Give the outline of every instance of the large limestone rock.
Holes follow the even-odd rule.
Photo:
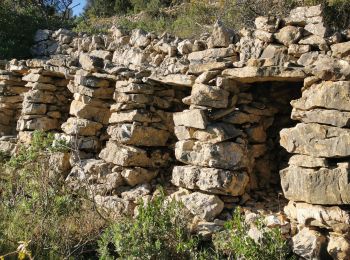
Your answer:
[[[331,57],[327,55],[319,54],[317,57],[316,61],[311,65],[306,67],[305,71],[316,76],[320,79],[325,80],[331,80],[336,81],[341,80],[345,80],[349,79],[350,75],[350,63],[347,61],[342,59],[338,59]]]
[[[301,38],[302,34],[301,28],[293,26],[288,26],[284,27],[277,33],[275,35],[276,40],[286,46],[288,46],[295,43]]]
[[[349,56],[350,52],[350,41],[347,42],[342,43],[338,43],[331,46],[332,54],[332,56],[336,57],[341,58]]]
[[[193,83],[194,84],[196,77],[193,75],[172,74],[171,74],[164,76],[159,76],[153,75],[150,79],[161,83],[175,86],[192,87]]]
[[[115,140],[123,144],[133,145],[140,146],[165,146],[170,135],[168,131],[152,127],[144,126],[134,123],[132,124],[123,124],[113,125],[108,127],[107,132],[111,137],[112,140]]]
[[[305,72],[300,68],[294,67],[290,68],[276,67],[260,67],[246,66],[248,67],[227,69],[223,71],[223,75],[236,80],[240,82],[247,83],[261,82],[272,81],[283,81],[298,82],[302,81],[306,76]]]
[[[178,140],[195,139],[200,141],[212,143],[216,143],[228,140],[242,135],[243,133],[242,131],[229,124],[221,123],[214,123],[216,124],[211,124],[207,126],[204,130],[185,127],[186,126],[175,126],[175,133],[178,139]]]
[[[329,237],[329,241],[327,246],[327,250],[333,259],[340,260],[345,260],[349,258],[350,254],[350,241],[348,237],[340,235],[336,233],[330,233]]]
[[[350,125],[350,112],[344,112],[337,110],[316,109],[308,110],[302,110],[294,109],[293,108],[291,117],[293,120],[297,120],[306,123],[316,123],[335,126],[340,127],[349,127]]]
[[[298,154],[291,156],[288,163],[290,165],[298,166],[306,168],[314,168],[327,167],[328,165],[327,160],[324,158],[319,158],[306,155],[301,155]]]
[[[91,121],[86,119],[76,118],[71,117],[61,126],[62,130],[67,134],[72,135],[78,134],[77,135],[89,136],[93,136],[97,135],[97,132],[102,129],[103,125],[100,123]]]
[[[208,49],[201,51],[193,52],[188,55],[188,60],[192,63],[202,63],[209,60],[216,60],[232,56],[235,56],[236,54],[233,48],[227,47],[229,48],[214,48]]]
[[[103,124],[107,124],[110,116],[110,112],[109,109],[101,107],[97,107],[86,104],[77,100],[73,100],[70,107],[70,114],[80,118],[84,118],[93,121],[98,122]]]
[[[287,168],[280,171],[281,183],[284,194],[287,199],[295,201],[303,201],[308,203],[324,205],[333,205],[350,204],[350,198],[349,168],[348,164],[344,163],[346,165],[340,165],[335,168],[323,168],[317,169],[305,168],[291,165]]]
[[[195,83],[192,89],[191,96],[182,100],[187,104],[194,104],[199,106],[203,106],[217,108],[225,108],[228,106],[228,102],[229,92],[220,88],[220,87],[215,86],[211,86],[203,84]]]
[[[135,122],[148,123],[152,123],[161,122],[161,118],[158,115],[147,110],[141,109],[137,109],[139,110],[128,110],[117,112],[112,113],[110,119],[109,118],[109,123],[130,123]]]
[[[298,123],[295,128],[283,129],[280,133],[280,144],[290,153],[296,153],[318,157],[333,157],[338,158],[350,156],[350,130],[346,129],[312,123],[307,124],[303,123]]]
[[[218,169],[212,168],[207,168],[192,166],[176,166],[173,170],[172,178],[172,182],[174,185],[188,189],[199,190],[210,193],[217,194],[229,195],[234,196],[239,196],[244,194],[246,186],[249,180],[248,174],[244,172],[237,172]]]
[[[186,208],[194,215],[198,216],[199,217],[204,220],[211,221],[218,215],[220,214],[224,207],[224,203],[220,200],[218,196],[205,194],[199,192],[195,192],[188,195],[182,196],[181,199]]]
[[[315,108],[322,108],[339,110],[344,111],[350,111],[350,81],[340,81],[334,82],[330,81],[326,81],[319,84],[315,84],[304,90],[300,99],[294,100],[290,103],[294,108],[302,110],[309,110]]]
[[[233,42],[234,34],[232,30],[230,30],[226,27],[224,25],[221,21],[218,20],[215,24],[213,30],[211,37],[208,40],[208,46],[209,48],[222,47],[227,47]]]
[[[189,110],[185,110],[181,112],[174,113],[173,118],[175,126],[184,126],[196,128],[201,129],[205,129],[207,124],[207,117],[204,110],[196,109],[193,109]]]
[[[113,141],[109,141],[104,149],[100,152],[99,157],[107,162],[113,163],[117,165],[128,167],[129,166],[149,167],[151,168],[161,166],[159,167],[166,166],[169,160],[169,153],[156,150],[151,152],[147,152],[146,150],[139,148],[131,146],[127,146],[117,143]]]
[[[293,252],[299,256],[303,257],[303,258],[312,260],[325,259],[326,249],[326,242],[327,238],[317,231],[306,228],[303,228],[297,235],[292,238],[292,244]]]
[[[140,184],[148,183],[154,178],[157,176],[158,172],[157,170],[151,170],[144,168],[138,167],[135,167],[131,168],[123,168],[121,172],[121,174],[125,181],[128,185],[133,186]]]
[[[342,209],[340,207],[336,206],[327,207],[318,205],[314,205],[300,202],[296,202],[290,201],[284,209],[284,211],[289,218],[299,224],[307,226],[314,226],[329,229],[338,232],[342,233],[347,232],[350,226],[350,212]]]
[[[245,148],[241,145],[236,143],[230,142],[225,142],[214,144],[204,142],[189,140],[181,141],[176,143],[175,151],[175,155],[178,160],[184,163],[189,164],[206,167],[210,167],[226,169],[230,170],[243,168],[247,166],[247,152]]]

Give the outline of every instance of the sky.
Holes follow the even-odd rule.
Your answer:
[[[81,4],[73,9],[73,13],[74,15],[78,15],[82,13],[85,5],[86,4],[86,0],[74,0],[73,4],[74,2],[73,6],[77,4]]]

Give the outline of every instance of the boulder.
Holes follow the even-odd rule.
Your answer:
[[[350,211],[344,210],[337,206],[330,206],[330,207],[318,205],[314,205],[301,202],[296,202],[290,201],[287,206],[284,207],[284,211],[288,218],[294,221],[300,225],[307,226],[315,227],[324,228],[338,232],[342,233],[347,232],[350,226]]]
[[[190,87],[194,84],[196,77],[193,75],[172,74],[171,74],[164,76],[156,76],[154,75],[150,77],[151,80],[165,84],[175,86]]]
[[[318,84],[314,84],[302,92],[302,98],[292,101],[291,104],[294,108],[302,110],[306,110],[322,108],[335,110],[346,111],[350,111],[350,82],[346,81],[339,81],[335,82],[328,81]]]
[[[290,153],[296,153],[318,157],[337,158],[348,157],[350,154],[350,129],[346,129],[312,123],[304,124],[306,123],[298,123],[295,128],[283,129],[280,133],[280,144]]]
[[[238,172],[231,171],[212,168],[206,168],[194,166],[175,166],[173,170],[172,177],[172,182],[175,186],[182,187],[187,189],[196,190],[200,190],[208,193],[225,195],[238,196],[243,195],[249,180],[248,174],[245,172]]]
[[[70,107],[70,114],[80,118],[84,118],[93,121],[98,122],[104,124],[108,124],[108,121],[110,116],[110,112],[108,108],[105,108],[92,106],[76,100],[73,100]]]
[[[332,52],[332,56],[339,58],[344,58],[350,55],[350,41],[346,42],[334,44],[331,47]]]
[[[204,220],[210,221],[214,220],[215,217],[219,215],[224,208],[224,203],[220,200],[218,196],[214,195],[210,195],[198,192],[195,192],[188,195],[182,196],[181,199],[184,205],[192,214],[197,216]]]
[[[136,47],[144,48],[146,47],[150,44],[150,40],[147,36],[146,32],[141,29],[136,29],[132,31],[130,38],[130,44]]]
[[[199,129],[205,129],[207,124],[207,117],[204,110],[196,109],[192,109],[190,110],[185,110],[181,112],[178,112],[173,114],[173,118],[175,126],[184,126],[191,127]]]
[[[217,108],[225,108],[228,106],[228,102],[229,92],[220,88],[221,87],[207,85],[205,84],[197,83],[193,85],[191,95],[183,100],[184,103],[189,105],[192,104],[200,106],[210,107]]]
[[[306,155],[302,155],[296,154],[292,156],[291,156],[288,163],[290,165],[302,167],[307,168],[314,168],[327,167],[328,165],[327,160],[324,158],[319,158]]]
[[[350,185],[348,180],[349,172],[348,166],[341,165],[335,168],[323,168],[317,169],[305,168],[292,165],[287,168],[280,171],[281,183],[284,194],[287,199],[295,201],[303,201],[308,203],[324,205],[335,205],[350,204]]]
[[[107,162],[113,163],[117,165],[128,167],[128,166],[151,167],[149,168],[156,167],[162,167],[166,166],[169,160],[169,153],[163,151],[156,150],[149,152],[143,149],[130,146],[123,145],[118,143],[114,141],[109,141],[104,149],[100,152],[99,157]]]
[[[273,16],[263,17],[264,16],[260,16],[256,18],[255,19],[255,26],[258,30],[262,30],[267,32],[274,33],[278,28],[281,20]]]
[[[224,58],[233,56],[237,55],[233,48],[229,47],[227,48],[217,48],[205,49],[207,50],[193,52],[188,55],[188,59],[191,63],[201,63],[205,62],[209,60],[214,61]]]
[[[139,184],[148,183],[157,176],[158,172],[157,170],[152,170],[139,167],[135,167],[131,168],[123,168],[121,172],[121,174],[127,184],[131,186],[134,186]]]
[[[302,68],[294,67],[287,68],[281,67],[260,67],[246,66],[248,67],[227,69],[223,71],[222,75],[227,76],[227,77],[238,81],[244,83],[264,82],[271,81],[296,82],[302,82],[306,75]]]
[[[212,33],[208,40],[208,48],[224,47],[228,47],[233,41],[234,37],[235,36],[233,31],[229,29],[219,20],[214,24],[214,27]]]
[[[307,24],[304,28],[304,30],[314,35],[315,35],[319,36],[323,38],[327,36],[328,32],[328,29],[326,25],[322,22],[320,23],[313,23]]]
[[[61,127],[63,131],[67,134],[72,135],[95,136],[101,130],[103,126],[101,123],[95,122],[86,119],[71,117],[64,123],[63,123]]]
[[[168,131],[148,126],[143,126],[136,123],[131,124],[124,124],[112,125],[108,127],[107,132],[111,137],[111,139],[123,144],[139,146],[165,146],[171,134]]]
[[[275,34],[275,37],[278,42],[283,44],[286,46],[288,46],[295,43],[300,39],[302,35],[302,31],[300,27],[290,26],[286,26],[281,29],[280,29],[278,33]]]
[[[190,140],[186,140],[177,142],[175,148],[175,155],[178,160],[186,164],[197,165],[195,166],[211,167],[231,170],[235,169],[239,169],[247,167],[247,152],[245,148],[241,145],[236,143],[230,142],[225,142],[214,144],[203,142]]]
[[[345,260],[349,258],[350,254],[350,241],[349,237],[337,234],[338,233],[330,233],[329,237],[328,238],[329,241],[327,246],[327,250],[329,254],[333,259],[340,260]]]
[[[327,55],[319,54],[314,62],[310,65],[305,68],[305,71],[316,76],[320,79],[325,80],[334,80],[332,81],[346,80],[350,78],[350,63],[347,61],[339,59],[333,58]]]
[[[110,119],[109,118],[109,123],[131,123],[135,122],[148,123],[154,123],[161,122],[162,120],[158,115],[147,110],[142,109],[139,109],[135,110],[128,110],[116,112],[112,113]]]
[[[84,70],[94,72],[98,71],[102,69],[104,65],[103,59],[99,58],[100,57],[91,56],[87,54],[83,53],[82,52],[79,56],[79,62],[81,66]]]
[[[306,123],[316,123],[335,126],[340,127],[349,127],[350,125],[350,112],[345,112],[337,110],[329,109],[331,110],[325,109],[318,109],[304,110],[294,109],[293,108],[291,117],[293,120],[297,120]]]
[[[297,255],[306,259],[315,260],[322,259],[326,259],[326,245],[327,241],[326,237],[321,234],[320,232],[306,228],[303,228],[299,233],[292,238],[292,246],[293,252]]]

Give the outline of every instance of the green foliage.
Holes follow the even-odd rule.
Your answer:
[[[255,224],[260,235],[259,241],[257,242],[252,239],[248,234],[250,227],[244,220],[239,208],[235,210],[232,221],[227,222],[225,226],[226,230],[215,235],[213,240],[216,250],[224,253],[229,257],[234,257],[234,259],[258,260],[275,260],[294,259],[290,257],[290,249],[286,241],[282,235],[280,229],[276,228],[272,228],[272,229],[265,227],[261,219],[255,222]]]
[[[64,182],[50,171],[49,154],[53,152],[62,151],[62,147],[53,147],[53,139],[51,135],[47,135],[41,132],[36,132],[30,147],[20,149],[19,153],[1,165],[2,171],[0,179],[0,255],[15,252],[20,257],[21,251],[17,250],[19,242],[27,244],[26,248],[34,258],[43,259],[58,259],[84,255],[84,251],[93,247],[101,228],[105,224],[96,210],[94,204],[83,194],[75,194],[66,188]]]
[[[190,235],[187,229],[188,217],[184,214],[183,206],[175,201],[169,201],[166,203],[164,195],[161,194],[148,203],[140,206],[138,214],[134,219],[130,218],[125,218],[114,224],[105,231],[99,242],[99,251],[101,259],[112,259],[117,256],[123,259],[194,259],[200,259],[201,256],[208,255],[208,252],[199,252],[197,248],[198,246],[198,239]]]
[[[67,17],[64,18],[56,13],[54,8],[48,8],[51,6],[45,6],[45,9],[39,7],[36,3],[36,1],[27,0],[23,1],[13,0],[14,1],[6,0],[2,0],[0,3],[0,59],[21,58],[30,58],[30,47],[34,44],[33,40],[35,33],[38,29],[56,29],[62,27],[67,27],[69,28],[73,26],[72,20]]]

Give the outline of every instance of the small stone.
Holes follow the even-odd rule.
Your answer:
[[[224,207],[224,203],[220,200],[218,196],[205,194],[199,192],[195,192],[188,195],[182,196],[181,199],[186,208],[193,214],[200,217],[202,219],[208,221],[212,221],[216,216],[220,214]]]

